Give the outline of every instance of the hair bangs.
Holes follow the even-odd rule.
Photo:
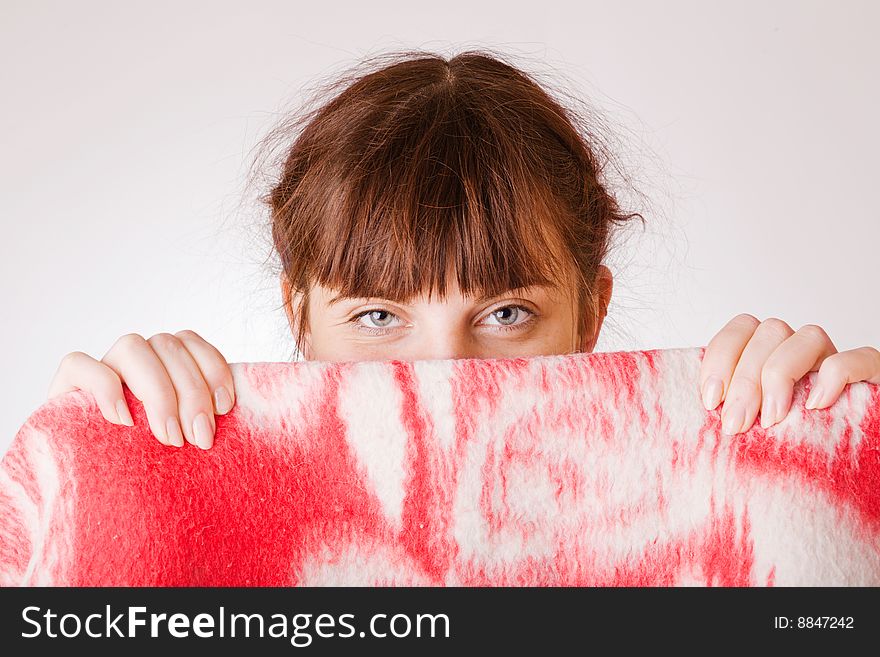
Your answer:
[[[312,278],[343,296],[385,298],[405,304],[422,295],[444,299],[453,280],[464,295],[495,296],[511,290],[538,285],[557,287],[570,280],[571,271],[560,214],[568,211],[530,170],[522,154],[493,139],[490,129],[463,108],[441,102],[429,104],[426,112],[412,112],[398,127],[398,134],[384,134],[384,148],[368,154],[369,167],[335,172],[332,188],[335,200],[324,206],[329,212],[314,251]]]

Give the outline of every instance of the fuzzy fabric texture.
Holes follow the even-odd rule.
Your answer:
[[[747,433],[727,437],[720,432],[720,409],[704,410],[697,387],[703,347],[691,348],[498,359],[348,362],[232,363],[237,406],[218,420],[213,449],[163,447],[150,433],[142,403],[124,388],[136,426],[115,425],[104,420],[90,394],[77,390],[48,401],[27,419],[0,463],[0,585],[71,586],[513,585],[659,586],[880,585],[880,385],[852,383],[829,409],[804,410],[815,371],[797,383],[791,411],[782,422],[764,431],[757,421]]]

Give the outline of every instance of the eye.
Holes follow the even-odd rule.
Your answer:
[[[387,333],[390,328],[392,328],[391,319],[397,316],[385,309],[378,308],[363,311],[353,316],[350,320],[358,329],[375,334],[382,334]],[[363,318],[367,319],[374,325],[368,325],[360,321]]]
[[[511,304],[494,310],[486,317],[496,322],[489,322],[488,326],[493,326],[496,331],[504,332],[521,330],[533,324],[537,317],[537,313],[520,304]],[[395,327],[393,320],[398,316],[383,308],[375,308],[362,311],[352,317],[349,321],[354,324],[357,329],[374,335],[385,335],[391,332]]]
[[[537,314],[521,305],[509,305],[497,309],[491,312],[487,317],[496,319],[498,323],[493,325],[500,331],[519,330],[535,321]]]

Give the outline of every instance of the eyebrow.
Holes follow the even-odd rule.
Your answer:
[[[517,292],[535,289],[546,289],[550,286],[542,285],[532,285],[519,288],[513,288],[495,295],[490,294],[484,295],[476,299],[476,303],[481,303],[493,298],[501,296],[513,292]],[[348,296],[340,294],[335,296],[328,301],[328,307],[345,300],[364,299],[376,299],[398,303],[390,299],[379,297],[370,297]]]

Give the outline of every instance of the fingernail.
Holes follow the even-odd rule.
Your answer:
[[[214,391],[215,406],[217,414],[226,414],[232,407],[232,402],[231,397],[225,387],[221,386]]]
[[[200,413],[195,419],[193,425],[193,430],[196,442],[199,447],[203,449],[208,449],[212,446],[213,438],[211,425],[205,413]]]
[[[184,438],[177,418],[172,416],[167,419],[166,424],[166,431],[169,442],[174,446],[178,447],[182,447],[184,443]]]
[[[761,417],[761,424],[762,428],[767,428],[776,423],[779,419],[779,403],[773,395],[766,395],[763,400],[760,413]]]
[[[707,410],[712,410],[716,408],[720,402],[723,392],[723,383],[719,377],[711,376],[705,381],[703,388],[703,399],[704,405]]]
[[[131,416],[126,404],[124,400],[121,399],[116,402],[116,407],[117,413],[119,418],[122,423],[128,426],[133,426],[134,424]]]
[[[743,423],[745,412],[741,409],[737,408],[735,409],[731,409],[726,415],[722,417],[722,432],[727,435],[733,435],[737,433]]]
[[[824,389],[819,385],[815,385],[812,389],[805,404],[805,409],[811,409],[815,408],[824,395]]]

